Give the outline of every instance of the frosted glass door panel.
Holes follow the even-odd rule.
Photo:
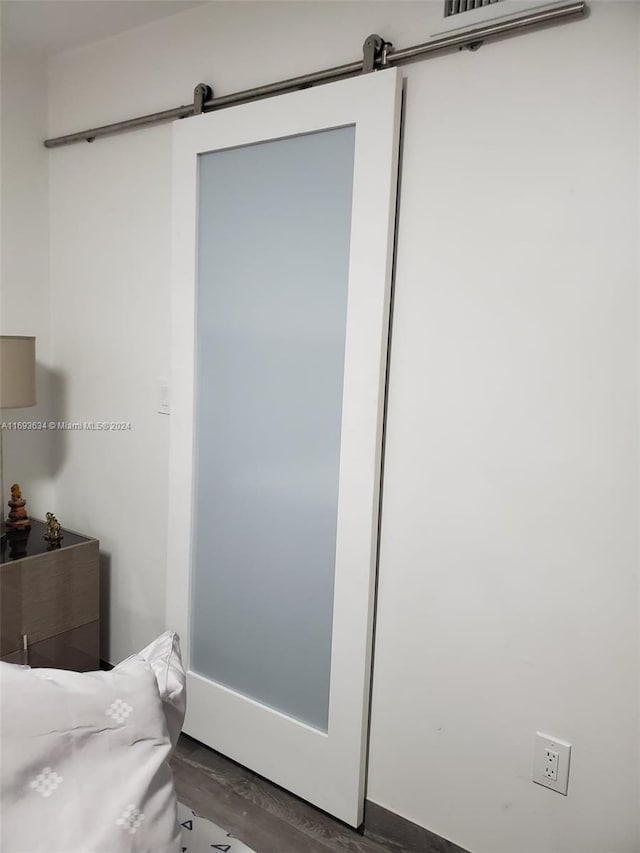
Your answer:
[[[197,294],[195,502],[193,537],[191,663],[192,671],[326,732],[328,719],[340,450],[355,133],[352,126],[199,155]]]

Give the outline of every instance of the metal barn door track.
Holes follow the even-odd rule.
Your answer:
[[[54,148],[82,141],[93,142],[96,138],[191,116],[259,99],[390,67],[455,47],[475,50],[488,38],[510,34],[530,27],[584,15],[587,8],[585,0],[578,0],[549,8],[539,9],[500,21],[486,23],[460,32],[453,32],[412,47],[397,49],[378,35],[370,35],[364,42],[362,59],[343,65],[261,86],[220,97],[214,97],[211,87],[202,82],[195,87],[193,103],[115,123],[49,139],[44,142],[45,147]]]

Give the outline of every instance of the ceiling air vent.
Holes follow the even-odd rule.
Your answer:
[[[465,12],[495,4],[499,2],[503,2],[503,0],[445,0],[445,5],[444,14],[445,18]]]
[[[543,9],[554,9],[566,4],[566,0],[555,0],[551,2],[547,0],[444,0],[443,5],[437,4],[438,11],[430,36],[435,39],[452,32],[460,33],[488,23],[505,21],[521,16],[523,12],[531,12]]]

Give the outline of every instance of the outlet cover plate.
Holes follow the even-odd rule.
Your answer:
[[[533,781],[538,784],[567,796],[571,751],[571,744],[536,731],[535,745]],[[547,751],[558,754],[556,779],[551,778],[547,771],[548,764]]]

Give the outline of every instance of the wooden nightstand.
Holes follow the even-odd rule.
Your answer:
[[[0,659],[13,663],[28,664],[33,667],[51,667],[81,671],[99,670],[99,541],[64,529],[60,547],[50,551],[43,536],[47,525],[31,518],[31,529],[27,531],[10,531],[2,547],[0,562]]]

